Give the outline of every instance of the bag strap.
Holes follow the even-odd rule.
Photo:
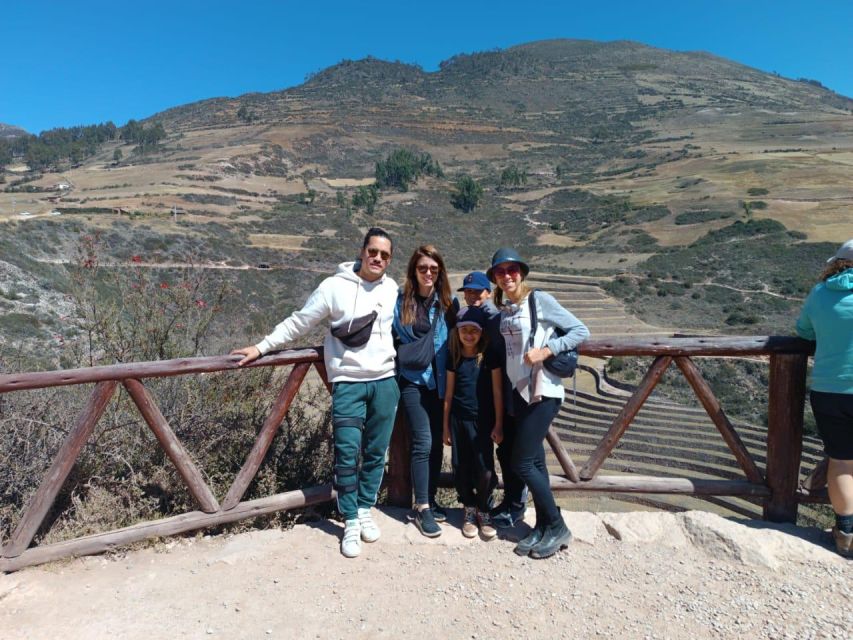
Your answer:
[[[528,297],[528,302],[531,326],[528,343],[531,350],[534,346],[534,341],[535,335],[538,325],[538,321],[536,305],[535,292],[539,289],[532,289]]]
[[[432,319],[430,332],[434,333],[438,320],[439,316],[441,313],[440,307],[437,297],[429,308],[435,308],[435,312]]]

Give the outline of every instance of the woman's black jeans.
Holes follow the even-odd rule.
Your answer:
[[[540,402],[528,405],[515,389],[513,395],[516,425],[516,435],[512,452],[512,467],[527,485],[532,493],[537,519],[537,526],[545,526],[557,523],[561,516],[551,491],[549,475],[545,460],[544,441],[551,423],[559,411],[561,401],[556,398],[543,398]]]
[[[401,392],[401,402],[406,411],[411,439],[411,472],[416,504],[430,504],[435,498],[443,457],[443,427],[442,402],[436,389],[430,390],[424,385],[419,385],[400,376],[398,380]]]

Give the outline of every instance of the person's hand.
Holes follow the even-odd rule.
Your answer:
[[[528,351],[524,355],[524,363],[531,367],[542,362],[552,355],[553,355],[550,349],[547,346],[542,348],[534,348]]]
[[[500,425],[496,425],[491,432],[491,438],[496,444],[500,444],[503,440],[503,427]]]
[[[452,440],[451,433],[449,428],[444,428],[443,431],[443,441],[444,445],[451,446],[452,444]]]
[[[237,364],[238,366],[242,366],[251,362],[259,358],[261,355],[260,351],[254,346],[250,346],[231,351],[229,355],[240,355],[244,356]]]

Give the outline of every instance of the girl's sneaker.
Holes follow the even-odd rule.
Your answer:
[[[483,539],[487,540],[491,540],[495,538],[497,534],[497,531],[492,521],[490,514],[486,511],[478,511],[476,517],[480,534]]]
[[[341,543],[341,554],[348,558],[354,558],[360,555],[362,546],[361,543],[361,525],[358,519],[346,520],[343,537]]]
[[[365,542],[370,543],[377,541],[380,538],[381,532],[379,528],[373,519],[369,508],[358,508],[358,519],[361,528],[360,533],[361,540]]]
[[[415,509],[414,518],[414,522],[419,531],[425,536],[432,538],[440,536],[442,532],[441,528],[437,523],[430,508],[424,508],[426,509],[419,510]]]
[[[464,516],[462,530],[463,537],[472,538],[476,536],[478,532],[478,518],[477,509],[474,507],[464,507]]]
[[[447,521],[447,515],[445,509],[441,505],[440,506],[434,498],[429,502],[435,521],[440,523]]]

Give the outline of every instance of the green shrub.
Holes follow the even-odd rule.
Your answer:
[[[464,175],[457,180],[455,193],[451,197],[451,204],[456,208],[468,213],[478,206],[483,194],[483,187],[470,176]]]
[[[396,149],[384,160],[376,163],[375,170],[376,186],[381,189],[392,187],[404,192],[408,190],[410,185],[415,182],[423,175],[429,175],[440,177],[444,175],[439,163],[433,160],[429,153],[416,153],[407,149]]]
[[[230,290],[207,281],[206,270],[154,271],[138,268],[101,270],[98,238],[85,238],[77,267],[72,268],[77,339],[69,339],[62,363],[66,367],[205,355],[213,319],[222,314]],[[78,459],[36,541],[51,542],[197,509],[181,479],[125,392],[118,391]],[[224,495],[244,461],[284,381],[284,371],[265,367],[248,370],[145,380],[145,385],[216,496]],[[91,391],[84,385],[3,395],[0,419],[0,540],[8,537]],[[326,394],[307,388],[296,398],[256,478],[247,491],[246,499],[323,483],[331,476],[330,405]],[[283,513],[273,517],[286,524],[294,517]]]
[[[694,210],[681,213],[676,216],[674,221],[676,225],[685,225],[703,223],[719,219],[727,219],[735,216],[734,212],[728,211],[700,210]]]

